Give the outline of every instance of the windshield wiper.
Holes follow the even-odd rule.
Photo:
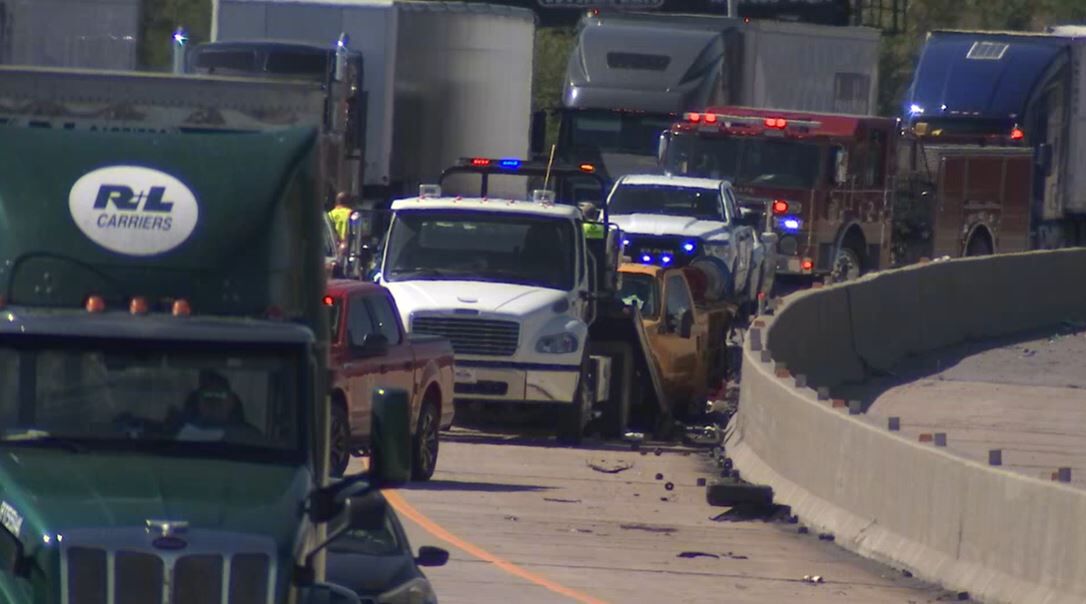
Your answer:
[[[65,449],[73,453],[84,453],[90,450],[85,444],[78,441],[62,437],[54,436],[44,431],[31,429],[21,433],[10,434],[0,439],[0,446],[9,445],[19,446],[26,445],[34,446],[39,445],[49,447]]]

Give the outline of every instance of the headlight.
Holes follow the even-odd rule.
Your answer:
[[[437,596],[428,580],[420,577],[411,580],[378,596],[376,601],[380,604],[437,604]]]
[[[562,354],[574,352],[577,350],[579,342],[577,336],[570,333],[559,333],[545,336],[539,339],[536,345],[536,351],[541,353],[554,354]]]

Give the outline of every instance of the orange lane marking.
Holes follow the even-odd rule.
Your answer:
[[[493,564],[502,570],[513,575],[584,604],[607,604],[603,601],[558,584],[522,568],[454,535],[421,513],[412,506],[395,490],[384,490],[383,494],[396,511],[416,523],[433,536],[475,557]]]

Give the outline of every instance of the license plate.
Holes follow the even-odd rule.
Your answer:
[[[463,368],[455,368],[455,381],[459,383],[470,383],[472,384],[477,382],[475,370]]]

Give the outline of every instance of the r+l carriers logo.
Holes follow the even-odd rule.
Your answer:
[[[184,183],[167,173],[139,166],[111,166],[89,172],[76,181],[70,192],[69,209],[73,219],[80,230],[95,243],[113,252],[133,256],[152,256],[172,250],[187,241],[198,222],[199,210],[195,195]]]

